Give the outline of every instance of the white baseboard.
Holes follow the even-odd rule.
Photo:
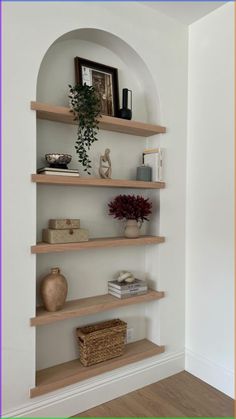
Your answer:
[[[3,418],[14,417],[22,417],[26,418],[45,417],[49,418],[58,417],[69,417],[128,393],[135,390],[163,379],[184,370],[184,361],[185,359],[184,352],[168,355],[163,354],[161,357],[154,357],[116,370],[77,384],[52,393],[50,395],[39,397],[31,401],[26,405],[16,410],[3,413]]]
[[[226,369],[223,367],[216,364],[210,360],[193,352],[190,350],[186,349],[185,354],[185,370],[212,386],[229,396],[234,398],[234,372]]]

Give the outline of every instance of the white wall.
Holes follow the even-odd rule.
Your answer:
[[[3,3],[4,25],[4,148],[4,286],[3,290],[4,306],[4,408],[6,416],[50,416],[70,415],[167,376],[183,369],[184,329],[185,189],[187,84],[187,27],[141,5],[114,3],[46,2],[22,3]],[[53,42],[68,31],[92,27],[110,32],[130,45],[130,57],[135,60],[132,48],[149,69],[143,73],[144,85],[154,86],[159,96],[159,105],[150,107],[148,97],[144,102],[148,115],[143,112],[143,117],[167,126],[168,130],[166,134],[149,142],[150,146],[160,144],[166,149],[166,173],[167,189],[160,193],[160,213],[159,224],[153,225],[153,230],[167,236],[167,241],[159,249],[149,249],[144,260],[142,250],[130,251],[131,268],[146,269],[157,288],[166,291],[166,298],[145,308],[141,307],[114,313],[132,319],[132,314],[145,321],[146,334],[154,341],[166,345],[166,354],[128,367],[34,400],[29,400],[29,388],[35,385],[36,344],[35,330],[29,326],[29,319],[35,314],[36,292],[36,256],[30,254],[30,245],[36,242],[36,186],[30,182],[30,174],[36,171],[36,114],[29,109],[29,102],[36,99],[37,75],[44,55]],[[67,328],[67,321],[51,329],[47,327],[38,334],[38,345],[41,349],[39,365],[46,365],[54,360],[52,350],[47,351],[47,341],[50,337],[50,348],[55,337],[55,363],[61,360],[58,341],[62,329],[63,337],[70,339],[72,328],[78,323],[74,321]],[[47,187],[40,189],[38,208],[44,212],[39,221],[39,229],[53,208],[52,203],[47,201],[48,197],[58,199],[53,189],[46,193]],[[53,123],[41,122],[38,132],[43,142],[37,150],[40,154],[47,145],[43,134],[56,136],[58,127],[51,128]],[[38,274],[42,274],[56,260],[45,255],[37,262]],[[60,259],[65,269],[69,269],[70,262],[76,263],[72,254]],[[109,266],[104,275],[108,276],[118,268],[118,261],[112,264],[109,259]],[[104,264],[104,257],[111,258],[115,256],[112,249],[102,255],[99,263]],[[96,292],[104,292],[105,281],[96,284]],[[71,128],[61,128],[60,134],[72,135]],[[102,191],[98,197],[104,202],[110,192]],[[125,250],[119,249],[120,260],[127,258]],[[71,348],[63,346],[67,356],[73,357]],[[137,158],[140,152],[140,145],[133,145]],[[122,50],[114,52],[124,61]],[[88,263],[90,255],[85,254],[83,264]],[[140,28],[145,21],[145,38]],[[62,190],[70,200],[70,190]],[[94,217],[102,215],[100,206]],[[101,251],[96,256],[97,270]],[[106,132],[103,141],[110,141]],[[94,223],[95,235],[100,232]],[[145,80],[147,73],[151,75],[149,81]],[[95,282],[90,282],[90,293]],[[145,329],[140,322],[141,331]],[[149,100],[153,104],[153,95]],[[132,159],[132,168],[136,163]]]
[[[234,342],[233,306],[234,288],[234,257],[233,234],[234,230],[233,207],[233,186],[234,171],[233,167],[234,147],[234,116],[233,112],[234,82],[233,66],[234,12],[234,3],[223,6],[189,27],[189,74],[188,117],[187,186],[186,284],[186,346],[187,352],[186,369],[229,395],[233,396]]]

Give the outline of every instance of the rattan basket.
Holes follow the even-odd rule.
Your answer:
[[[91,325],[76,329],[76,334],[78,338],[79,349],[80,353],[80,361],[84,366],[88,366],[122,355],[124,350],[127,326],[125,322],[118,319],[114,319],[107,321]]]

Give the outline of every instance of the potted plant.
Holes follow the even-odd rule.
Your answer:
[[[84,171],[90,174],[91,165],[91,161],[89,157],[88,152],[94,142],[98,140],[97,136],[99,128],[99,122],[97,118],[100,114],[101,104],[97,92],[93,86],[89,86],[85,84],[81,85],[77,84],[74,86],[69,85],[69,98],[71,111],[74,113],[75,119],[78,123],[78,127],[76,143],[75,145],[76,153],[78,153],[78,160],[82,165],[84,167]]]
[[[141,196],[129,195],[118,195],[108,204],[109,214],[116,218],[120,220],[125,219],[126,223],[124,235],[128,238],[134,238],[139,237],[141,227],[144,220],[148,220],[147,216],[151,214],[152,203],[150,202],[148,198],[146,199]]]

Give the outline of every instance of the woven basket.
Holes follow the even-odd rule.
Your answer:
[[[91,325],[76,329],[76,334],[78,338],[79,349],[80,353],[80,361],[84,366],[88,366],[122,355],[124,350],[126,334],[127,324],[119,319],[114,319],[107,321]]]

